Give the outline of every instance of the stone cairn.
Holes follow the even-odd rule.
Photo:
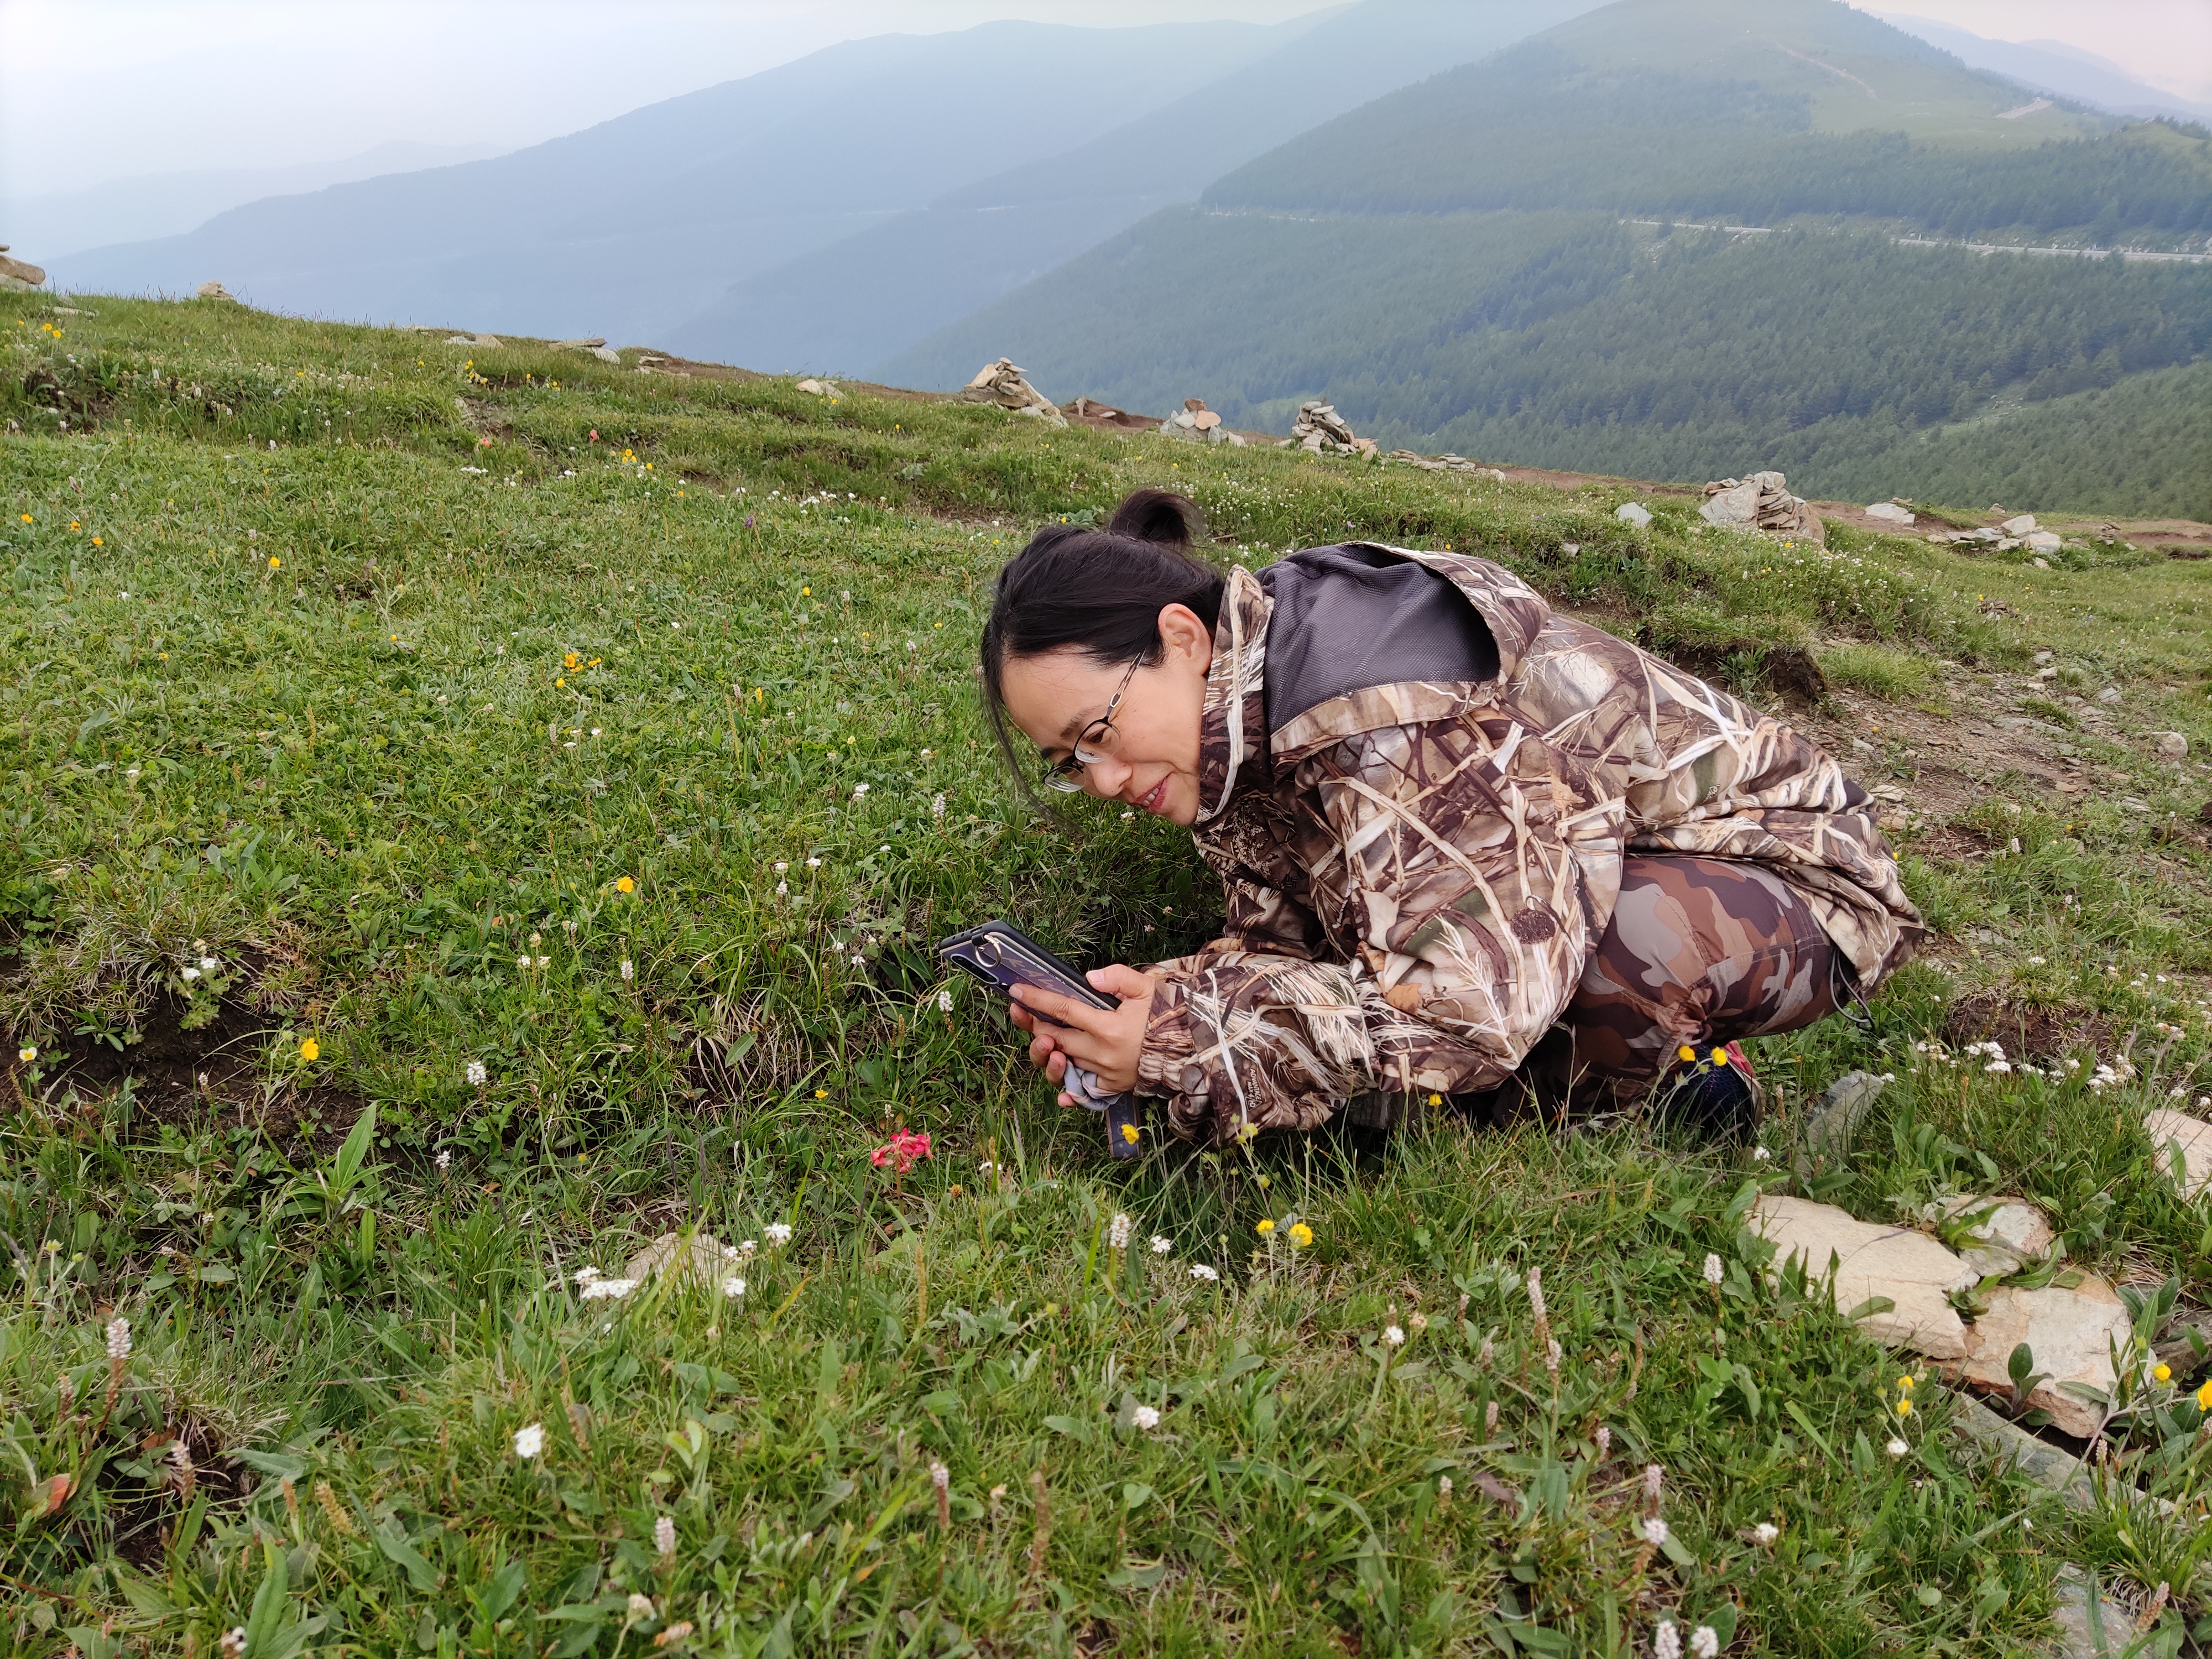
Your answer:
[[[1301,404],[1291,437],[1279,445],[1284,447],[1300,447],[1315,453],[1356,453],[1372,457],[1378,448],[1374,441],[1358,438],[1330,404],[1319,400],[1310,400]]]
[[[1187,442],[1243,446],[1243,440],[1224,425],[1219,413],[1208,410],[1202,399],[1193,398],[1185,399],[1183,410],[1162,422],[1158,429],[1163,434]]]
[[[46,274],[42,268],[8,257],[8,245],[0,245],[0,290],[11,291],[30,290],[44,284]]]
[[[1788,493],[1784,474],[1771,471],[1754,473],[1747,479],[1728,478],[1706,483],[1701,516],[1711,524],[1753,529],[1772,535],[1818,543],[1825,542],[1825,526],[1804,500]]]
[[[1060,410],[1026,380],[1024,370],[1003,356],[978,371],[959,394],[963,401],[998,405],[1012,413],[1038,418],[1052,427],[1063,428],[1068,423]]]

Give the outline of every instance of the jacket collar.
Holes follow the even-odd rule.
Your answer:
[[[1264,769],[1267,752],[1263,687],[1266,634],[1273,604],[1249,571],[1239,566],[1230,572],[1215,631],[1202,708],[1199,766],[1199,809],[1195,823],[1204,824],[1218,817],[1226,807],[1243,773],[1255,763]]]

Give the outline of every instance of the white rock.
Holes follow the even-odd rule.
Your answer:
[[[2194,1198],[2212,1182],[2212,1125],[2170,1109],[2158,1109],[2146,1115],[2144,1127],[2157,1151],[2160,1169],[2171,1175],[2173,1148],[2179,1146],[2185,1166],[2181,1188],[2185,1198]]]
[[[1866,1335],[1889,1346],[1909,1346],[1935,1359],[1960,1359],[1966,1354],[1966,1328],[1947,1298],[1951,1292],[1974,1285],[1979,1275],[1940,1243],[1911,1229],[1863,1224],[1836,1206],[1786,1196],[1760,1198],[1753,1213],[1753,1230],[1776,1245],[1778,1265],[1794,1256],[1803,1257],[1808,1279],[1824,1278],[1835,1261],[1834,1298],[1838,1312],[1846,1314],[1875,1297],[1893,1303],[1892,1310],[1867,1315],[1857,1322]]]
[[[2008,1359],[2014,1347],[2025,1340],[2033,1354],[2035,1370],[2051,1375],[2029,1395],[2030,1404],[2050,1413],[2057,1427],[2086,1439],[2102,1425],[2103,1410],[2058,1386],[2071,1381],[2110,1393],[2116,1380],[2111,1360],[2111,1345],[2126,1343],[2131,1326],[2127,1310],[2109,1282],[2086,1273],[2080,1285],[2069,1290],[2053,1285],[2037,1291],[2003,1286],[1992,1293],[1967,1339],[1965,1358],[1956,1372],[1966,1381],[1987,1390],[2009,1395]]]
[[[2055,532],[2045,531],[2035,531],[2023,538],[2025,545],[2037,552],[2046,553],[2058,550],[2063,545],[2063,538]]]
[[[795,383],[794,389],[803,393],[816,396],[834,396],[838,389],[833,382],[829,382],[817,379],[809,378],[801,380]]]
[[[1917,517],[1910,510],[1889,501],[1870,504],[1864,509],[1868,516],[1907,526],[1914,526]]]
[[[210,281],[201,284],[196,291],[198,297],[215,299],[228,299],[235,297],[229,295],[222,283],[218,281]]]
[[[1652,514],[1639,503],[1627,502],[1615,509],[1614,517],[1637,528],[1648,527],[1652,521]]]
[[[2039,569],[2049,570],[2051,567],[2047,560],[2039,556],[2032,561],[2033,567]]]
[[[1946,1218],[1996,1206],[1990,1213],[1966,1229],[1966,1237],[1973,1242],[1960,1252],[1962,1261],[1984,1276],[2015,1273],[2031,1260],[2039,1259],[2051,1247],[2056,1236],[2039,1211],[2017,1199],[1960,1195],[1943,1201],[1937,1213]]]
[[[2160,759],[2178,763],[2187,758],[2190,745],[2186,735],[2173,730],[2155,734],[2153,744]]]
[[[2021,514],[2003,521],[2000,527],[2007,536],[2024,537],[2038,529],[2037,521],[2033,514]]]
[[[619,365],[621,359],[618,350],[603,344],[592,348],[592,353],[594,356],[607,362]]]
[[[684,1234],[673,1231],[661,1235],[632,1257],[623,1276],[639,1282],[663,1273],[692,1277],[702,1283],[715,1283],[731,1270],[732,1258],[726,1256],[720,1241],[703,1231],[687,1238]]]
[[[2122,694],[2117,687],[2108,687],[2098,695],[2098,702],[2108,706],[2118,704],[2122,700]]]
[[[465,334],[456,334],[447,337],[444,343],[450,345],[474,346],[477,342],[476,336]]]

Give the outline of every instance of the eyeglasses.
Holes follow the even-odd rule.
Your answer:
[[[1056,763],[1046,761],[1040,781],[1045,788],[1063,793],[1081,793],[1080,774],[1085,767],[1105,757],[1102,751],[1115,733],[1112,720],[1146,653],[1140,652],[1129,665],[1108,706],[1105,714],[1085,726],[1076,739],[1070,756]]]

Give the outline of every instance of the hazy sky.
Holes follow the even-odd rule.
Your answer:
[[[197,168],[272,166],[344,156],[393,139],[517,147],[588,125],[660,98],[758,71],[845,39],[888,32],[930,33],[1010,16],[1091,26],[1221,18],[1273,22],[1316,9],[1316,0],[0,0],[0,196],[67,191],[110,178]],[[2212,0],[1887,0],[1881,9],[1913,11],[1996,39],[2057,39],[2113,58],[2144,79],[2201,96],[2212,81]]]

